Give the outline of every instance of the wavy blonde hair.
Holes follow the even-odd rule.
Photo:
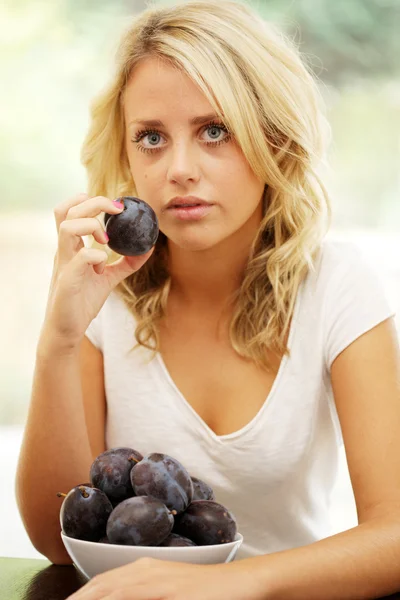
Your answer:
[[[235,137],[253,171],[265,184],[263,217],[251,247],[241,286],[229,299],[233,310],[229,328],[230,341],[235,351],[268,371],[270,367],[266,350],[273,349],[282,354],[289,354],[287,339],[298,289],[308,270],[314,271],[317,254],[331,221],[332,211],[328,194],[319,174],[319,165],[324,164],[331,131],[325,115],[325,108],[316,79],[294,42],[273,24],[264,20],[247,3],[230,0],[195,0],[162,7],[151,6],[135,17],[123,35],[116,54],[116,72],[112,80],[91,105],[91,123],[82,148],[81,159],[88,173],[88,194],[111,197],[137,194],[125,150],[124,91],[132,71],[139,62],[150,57],[159,57],[186,73],[200,88],[224,124]],[[158,323],[165,315],[171,280],[167,267],[167,237],[160,231],[155,249],[149,260],[135,273],[125,279],[115,289],[136,319],[135,347],[144,346],[155,352],[159,351]],[[109,262],[120,257],[109,251]]]

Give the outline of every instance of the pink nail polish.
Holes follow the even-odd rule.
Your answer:
[[[109,237],[107,233],[105,232],[104,231],[104,236],[107,242],[109,241]]]
[[[113,202],[114,206],[118,207],[116,208],[121,208],[121,210],[124,206],[123,203],[120,202],[116,200],[114,201]]]

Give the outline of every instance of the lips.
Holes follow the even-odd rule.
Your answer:
[[[172,217],[182,221],[196,221],[202,219],[210,214],[215,205],[209,203],[205,204],[204,203],[196,206],[185,207],[181,205],[175,207],[171,206],[171,211]]]
[[[171,208],[201,206],[205,206],[210,205],[210,203],[200,198],[193,196],[186,197],[176,197],[171,199],[167,205],[166,209]]]
[[[204,206],[207,204],[203,203],[197,203],[195,204],[176,204],[169,207],[170,208],[187,208],[197,206]]]

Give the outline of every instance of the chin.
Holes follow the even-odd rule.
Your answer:
[[[181,248],[180,249],[194,252],[199,251],[204,251],[212,248],[218,244],[221,240],[210,239],[208,236],[196,234],[196,236],[168,236],[168,234],[165,234],[170,242],[176,247]]]

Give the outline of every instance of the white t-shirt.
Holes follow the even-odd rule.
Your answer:
[[[181,461],[190,474],[206,481],[215,491],[216,499],[234,513],[244,540],[237,558],[270,553],[309,544],[333,534],[330,521],[330,496],[336,480],[340,446],[343,442],[330,382],[330,368],[337,355],[357,338],[395,313],[388,301],[380,278],[357,247],[352,243],[325,239],[321,246],[316,273],[309,272],[299,288],[289,338],[290,358],[284,356],[269,396],[256,416],[240,430],[227,435],[217,436],[192,408],[172,380],[159,353],[149,362],[151,351],[141,347],[128,354],[128,350],[137,343],[134,337],[135,320],[119,296],[113,291],[85,334],[103,354],[107,407],[106,448],[122,446],[132,447],[145,455],[152,452],[166,453]]]

